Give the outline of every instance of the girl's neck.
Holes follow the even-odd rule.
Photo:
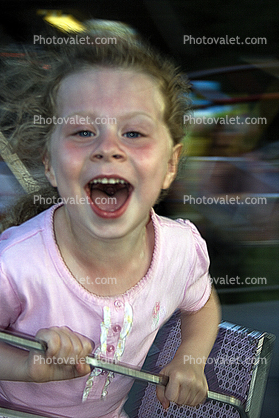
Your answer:
[[[104,240],[94,239],[83,234],[78,234],[72,229],[63,212],[60,207],[56,212],[54,216],[54,228],[57,244],[65,263],[72,274],[88,291],[103,296],[109,296],[123,293],[136,284],[146,273],[150,265],[152,257],[154,245],[154,234],[153,225],[151,221],[138,227],[136,231],[123,238],[108,240]],[[102,283],[96,283],[96,278],[103,278]]]

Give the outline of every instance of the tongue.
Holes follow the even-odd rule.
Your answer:
[[[116,211],[121,207],[122,207],[128,198],[129,194],[128,189],[127,187],[124,187],[118,190],[113,194],[112,195],[108,194],[102,190],[96,188],[91,190],[91,198],[94,203],[100,210],[108,212],[112,212]]]

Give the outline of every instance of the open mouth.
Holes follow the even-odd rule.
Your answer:
[[[87,191],[93,204],[94,209],[105,213],[112,214],[116,213],[122,208],[128,200],[133,188],[131,184],[125,180],[121,178],[109,177],[99,177],[101,178],[96,178],[90,181],[87,186]]]

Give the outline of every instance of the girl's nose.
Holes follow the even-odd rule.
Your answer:
[[[91,156],[91,160],[98,160],[111,161],[115,160],[124,161],[126,158],[126,154],[122,148],[117,133],[112,130],[108,129],[101,133],[100,134],[97,145],[94,149]]]

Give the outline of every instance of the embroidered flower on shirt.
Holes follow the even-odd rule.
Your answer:
[[[160,313],[160,302],[156,302],[152,312],[152,327],[154,330],[157,326],[159,321]]]
[[[166,314],[166,310],[164,306],[163,307],[159,301],[157,301],[154,306],[153,308],[152,315],[152,328],[154,331],[157,327],[158,329],[159,319],[162,324],[162,321]]]

